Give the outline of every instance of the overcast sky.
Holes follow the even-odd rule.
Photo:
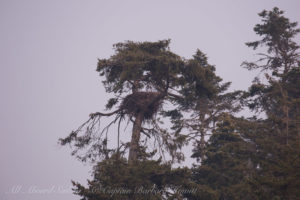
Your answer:
[[[71,179],[85,184],[92,166],[83,164],[70,156],[70,148],[62,148],[57,145],[58,138],[65,136],[87,119],[89,113],[103,110],[107,98],[96,70],[97,58],[106,58],[113,54],[112,45],[126,40],[141,41],[155,41],[163,39],[171,39],[171,50],[189,59],[198,48],[208,55],[210,63],[216,65],[218,75],[226,81],[232,81],[232,89],[247,89],[253,77],[248,71],[240,67],[241,61],[254,59],[254,52],[243,44],[257,38],[253,31],[253,26],[260,21],[257,12],[277,6],[286,12],[291,21],[300,21],[300,1],[284,0],[251,0],[243,1],[239,0],[175,1],[111,0],[107,1],[95,0],[0,0],[0,112],[0,199],[7,200],[21,199],[25,200],[44,199],[68,200],[80,198],[71,194]],[[45,194],[37,194],[40,190],[44,190]],[[54,185],[54,191],[50,191]],[[12,195],[13,190],[17,193]]]

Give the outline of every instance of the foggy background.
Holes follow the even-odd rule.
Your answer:
[[[261,21],[257,14],[264,9],[269,10],[276,6],[285,11],[285,16],[300,23],[300,2],[296,0],[283,1],[275,0],[251,0],[243,1],[235,0],[179,1],[171,0],[167,1],[125,0],[114,1],[88,0],[18,0],[0,0],[0,134],[0,200],[13,200],[17,199],[28,200],[40,199],[47,200],[68,200],[81,198],[72,194],[71,187],[71,179],[86,185],[86,179],[90,178],[91,166],[80,162],[70,155],[71,149],[57,144],[59,138],[64,137],[86,120],[91,112],[102,111],[106,103],[107,97],[96,69],[97,58],[107,58],[113,54],[112,44],[126,40],[141,41],[154,41],[171,38],[171,50],[183,57],[190,58],[198,48],[208,55],[209,63],[216,65],[217,73],[225,81],[232,81],[232,89],[247,89],[255,75],[239,66],[245,60],[255,60],[254,52],[243,44],[258,38],[253,31],[253,26]]]

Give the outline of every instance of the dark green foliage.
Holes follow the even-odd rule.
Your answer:
[[[105,107],[107,107],[105,108],[109,110],[110,109],[118,103],[118,98],[110,98],[107,103]]]
[[[94,169],[94,176],[92,181],[88,181],[88,189],[77,183],[73,182],[74,186],[75,186],[74,191],[84,199],[88,200],[109,199],[122,199],[126,200],[137,199],[147,199],[151,200],[158,199],[156,200],[165,199],[182,199],[182,193],[196,193],[187,187],[190,183],[188,179],[189,174],[189,170],[186,168],[171,169],[170,164],[162,164],[160,160],[157,161],[144,159],[145,160],[136,161],[133,165],[129,165],[126,159],[118,157],[117,155],[113,155],[112,157],[97,164]]]
[[[222,120],[218,123],[218,127],[210,138],[206,150],[206,159],[198,166],[194,166],[193,170],[193,178],[196,183],[200,185],[204,185],[210,188],[215,194],[215,198],[206,198],[209,199],[255,199],[252,193],[250,185],[247,184],[248,180],[252,177],[255,172],[256,163],[255,162],[255,146],[250,142],[245,141],[239,134],[236,129],[238,125],[233,117],[225,115]],[[193,157],[197,158],[203,156],[200,148],[194,150]]]
[[[217,93],[220,86],[222,79],[215,74],[215,66],[208,64],[206,55],[199,50],[195,54],[192,59],[186,60],[186,63],[181,70],[180,76],[178,80],[182,87],[179,93],[185,98],[181,99],[177,99],[179,102],[182,109],[192,109],[196,102],[200,98],[212,98]]]
[[[206,55],[199,50],[198,49],[193,58],[187,61],[186,71],[182,77],[183,83],[190,83],[183,87],[182,94],[186,98],[182,99],[177,99],[179,106],[178,110],[169,111],[165,113],[165,116],[170,116],[173,124],[172,129],[176,131],[176,133],[183,132],[187,132],[184,136],[187,142],[191,141],[193,145],[201,149],[201,159],[199,156],[199,160],[203,161],[205,158],[206,141],[205,137],[212,134],[216,127],[215,125],[224,113],[234,113],[240,110],[239,99],[241,92],[239,91],[231,92],[227,92],[231,82],[222,83],[222,79],[215,74],[215,67],[209,64]]]
[[[125,93],[133,89],[151,88],[153,89],[158,88],[162,90],[167,86],[167,80],[173,78],[168,76],[175,73],[183,63],[180,57],[169,51],[169,46],[170,40],[162,40],[164,41],[138,43],[130,41],[123,43],[114,44],[116,54],[110,57],[110,59],[99,59],[97,69],[101,76],[105,76],[105,80],[103,82],[107,92],[111,92],[119,94]],[[174,83],[171,80],[170,83]]]
[[[255,50],[259,46],[263,46],[267,48],[269,54],[259,54],[263,57],[258,61],[265,61],[265,65],[258,65],[255,63],[244,63],[247,68],[251,70],[257,68],[263,70],[271,70],[275,76],[281,75],[283,67],[283,73],[286,73],[295,63],[299,57],[297,50],[299,47],[293,39],[300,31],[300,29],[296,28],[298,22],[290,22],[289,19],[283,16],[284,12],[275,7],[272,11],[267,11],[265,10],[258,14],[262,19],[262,24],[257,24],[254,28],[255,33],[262,37],[262,39],[257,41],[251,42],[246,43],[247,46],[251,47]]]
[[[218,128],[209,140],[206,150],[206,159],[202,162],[200,166],[195,166],[192,170],[192,177],[197,184],[204,185],[210,188],[217,195],[217,199],[295,199],[299,196],[300,176],[299,170],[300,164],[300,150],[297,141],[293,142],[288,146],[283,142],[280,135],[277,135],[272,125],[273,121],[265,120],[235,118],[227,116],[222,123],[218,124]],[[201,157],[201,149],[195,149],[193,157]]]

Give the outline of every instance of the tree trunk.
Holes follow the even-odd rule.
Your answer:
[[[205,134],[203,130],[200,131],[201,137],[200,143],[201,155],[201,163],[202,165],[205,158]]]
[[[137,160],[137,156],[139,144],[141,130],[142,120],[143,122],[144,113],[142,112],[138,112],[135,118],[135,120],[133,126],[132,132],[132,136],[130,146],[129,153],[128,162],[130,165],[133,161]]]
[[[296,123],[296,125],[297,129],[296,127],[297,131],[299,140],[300,142],[300,125],[299,127],[300,121],[299,119],[300,113],[299,109],[300,111],[298,103],[296,103],[296,121],[295,119]]]
[[[286,138],[287,136],[286,141],[287,146],[289,143],[289,111],[287,105],[285,109],[286,113]]]

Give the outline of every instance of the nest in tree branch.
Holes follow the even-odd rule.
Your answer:
[[[127,114],[135,116],[139,113],[144,113],[144,119],[151,119],[154,114],[158,111],[161,105],[162,99],[162,94],[157,92],[136,92],[134,93],[129,95],[125,97],[120,107]]]

